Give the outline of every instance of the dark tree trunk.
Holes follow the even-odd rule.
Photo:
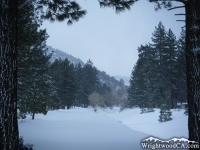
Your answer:
[[[32,115],[32,119],[33,121],[35,117],[35,113],[33,113]]]
[[[200,137],[199,139],[200,133],[200,0],[190,0],[185,3],[186,14],[186,65],[187,85],[187,89],[188,109],[188,122],[189,136],[189,140],[198,142],[200,145]]]
[[[67,105],[67,109],[70,109],[71,105]]]
[[[0,0],[0,149],[3,150],[18,150],[18,139],[19,133],[18,133],[17,110],[17,56],[17,0]]]

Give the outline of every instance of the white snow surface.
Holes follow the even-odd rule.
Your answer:
[[[175,137],[182,138],[180,137],[188,138],[188,132],[187,123],[188,117],[184,115],[184,110],[176,111],[178,110],[172,110],[172,116],[173,120],[163,123],[158,122],[159,116],[159,109],[155,109],[155,112],[144,114],[140,114],[140,108],[127,109],[119,113],[119,107],[115,107],[112,109],[106,109],[102,110],[100,109],[95,113],[92,108],[75,108],[68,110],[59,110],[49,111],[46,115],[38,114],[35,116],[35,120],[31,120],[31,117],[29,116],[24,120],[19,122],[19,130],[20,136],[23,136],[24,142],[29,143],[34,145],[33,149],[36,150],[142,150],[141,143],[142,140],[151,136],[156,137],[162,139],[169,139]]]

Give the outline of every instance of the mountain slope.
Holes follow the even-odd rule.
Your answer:
[[[64,60],[66,58],[72,63],[75,65],[77,65],[79,62],[83,67],[85,64],[81,59],[77,58],[76,58],[73,56],[62,51],[51,47],[52,46],[47,46],[48,49],[47,54],[49,54],[53,52],[52,56],[50,60],[51,63],[55,61],[56,59],[60,59]],[[98,74],[101,84],[105,84],[104,83],[108,86],[114,91],[117,91],[115,90],[119,88],[123,88],[125,87],[124,83],[121,83],[119,78],[119,81],[114,77],[109,76],[106,72],[98,70],[98,69],[97,67],[98,73]]]
[[[51,59],[50,58],[51,63],[55,61],[57,59],[61,59],[63,60],[67,58],[69,61],[75,65],[79,63],[83,66],[84,64],[82,60],[78,58],[76,58],[73,56],[62,51],[51,47],[52,46],[47,46],[48,49],[47,54],[49,54],[53,52]]]

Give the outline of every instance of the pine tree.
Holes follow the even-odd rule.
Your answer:
[[[172,120],[171,115],[172,115],[168,105],[164,104],[162,104],[160,109],[160,113],[159,120],[157,121],[162,122],[164,122]]]
[[[185,32],[183,29],[182,31],[178,41],[178,52],[177,65],[176,69],[177,67],[177,95],[178,93],[177,98],[177,102],[181,103],[186,102],[187,102],[187,86],[186,79],[187,81],[186,76],[186,50],[185,50],[186,48],[185,43],[186,45],[185,40]]]
[[[49,93],[48,84],[49,78],[46,74],[49,66],[48,62],[50,57],[49,56],[45,54],[43,47],[45,45],[39,46],[39,43],[36,43],[35,47],[30,51],[31,57],[28,58],[28,66],[30,67],[22,69],[23,71],[22,75],[19,79],[19,87],[21,87],[19,91],[20,94],[19,99],[19,110],[24,113],[28,112],[32,114],[32,118],[33,120],[36,113],[41,113],[45,114],[47,113],[46,106],[47,98]],[[43,42],[45,41],[40,41]]]
[[[160,21],[158,26],[154,32],[152,38],[153,44],[142,46],[138,48],[138,54],[139,58],[133,71],[132,76],[130,81],[129,96],[128,101],[129,99],[129,105],[133,107],[133,101],[137,105],[139,105],[141,109],[142,113],[148,112],[152,112],[154,107],[159,107],[163,104],[163,100],[168,102],[168,101],[172,102],[170,106],[175,105],[176,92],[177,71],[176,67],[177,63],[177,45],[176,38],[170,29],[167,34],[164,27]]]
[[[136,100],[135,96],[137,96],[135,92],[135,89],[137,89],[137,84],[136,86],[137,82],[136,82],[134,77],[135,75],[135,71],[134,71],[136,67],[137,66],[134,66],[132,71],[130,81],[129,80],[130,85],[128,89],[128,102],[127,106],[124,107],[133,108],[131,107],[138,105]],[[126,108],[122,108],[124,109]]]
[[[166,90],[169,91],[169,95],[171,103],[171,108],[174,108],[176,106],[177,100],[176,102],[177,96],[177,74],[178,76],[176,65],[177,67],[177,59],[178,55],[177,44],[176,38],[171,29],[169,29],[169,31],[167,33],[166,40],[167,44],[167,48],[163,51],[163,54],[164,68],[165,66],[164,71],[165,80],[167,81],[166,86]]]
[[[55,93],[55,89],[52,89],[51,80],[49,76],[47,75],[47,71],[49,67],[49,60],[51,56],[46,54],[46,46],[45,42],[48,36],[45,30],[39,30],[40,23],[37,17],[34,13],[34,5],[25,5],[19,14],[20,19],[19,22],[19,42],[18,46],[19,50],[18,65],[18,105],[21,113],[26,114],[27,112],[32,114],[34,120],[35,113],[42,113],[46,114],[47,110],[47,99],[52,101],[52,93]]]
[[[73,64],[70,64],[69,60],[67,58],[64,60],[60,60],[62,59],[56,60],[52,64],[49,69],[49,75],[55,83],[55,86],[57,90],[57,95],[60,101],[60,108],[65,109],[65,107],[66,105],[68,110],[69,109],[74,105],[75,105],[75,102],[78,90],[77,86],[75,69]],[[57,105],[56,107],[58,107]]]
[[[146,105],[147,98],[145,94],[145,79],[143,75],[145,75],[140,73],[142,72],[140,68],[141,67],[138,62],[139,62],[139,59],[138,61],[136,64],[132,73],[130,85],[130,87],[128,91],[129,91],[129,96],[128,98],[130,107],[137,106],[138,106],[142,109],[142,113],[144,113]]]
[[[82,96],[83,100],[83,103],[84,107],[88,107],[89,105],[88,96],[93,92],[98,92],[100,87],[100,83],[99,81],[97,69],[93,66],[93,64],[91,60],[88,60],[84,67],[83,68],[83,98]]]
[[[46,105],[46,101],[44,93],[41,92],[39,86],[38,88],[38,83],[35,82],[30,86],[29,87],[26,91],[26,95],[24,95],[22,100],[20,101],[20,105],[19,110],[23,112],[23,110],[24,110],[32,115],[32,119],[36,118],[35,117],[35,114],[40,113],[46,114],[47,112]]]
[[[69,59],[65,59],[62,63],[62,67],[61,74],[62,76],[61,80],[60,85],[59,89],[60,87],[59,93],[60,91],[62,96],[61,98],[61,102],[63,106],[67,106],[67,109],[70,109],[74,104],[76,96],[77,90],[75,75],[75,72],[73,64],[69,64],[71,63],[67,60]]]
[[[165,51],[167,47],[166,38],[166,32],[164,27],[161,22],[158,25],[158,27],[155,27],[155,30],[153,34],[151,35],[153,36],[152,39],[153,44],[151,44],[152,47],[155,51],[155,59],[154,57],[156,64],[156,70],[157,74],[156,75],[157,83],[156,87],[157,87],[156,91],[158,100],[165,99],[166,94],[168,89],[165,89],[165,88],[167,84],[166,77],[164,75],[165,64],[164,63],[164,56],[163,52]]]
[[[153,111],[153,106],[155,105],[153,99],[154,98],[152,93],[155,87],[153,82],[155,77],[155,70],[152,70],[154,65],[152,64],[151,55],[152,49],[150,46],[146,45],[145,46],[141,45],[142,46],[138,48],[139,58],[133,71],[132,72],[130,83],[129,93],[128,99],[129,103],[128,105],[131,107],[135,105],[141,106],[140,107],[142,112],[141,113],[149,112]]]
[[[79,106],[78,107],[82,106],[83,102],[82,103],[83,91],[83,69],[80,63],[75,67],[75,75],[77,87],[77,93],[76,95],[75,106]]]
[[[157,63],[156,50],[149,45],[147,45],[144,47],[146,50],[146,54],[147,52],[145,59],[145,65],[146,71],[145,78],[146,76],[145,89],[146,87],[145,93],[148,98],[147,105],[148,112],[150,112],[154,111],[153,108],[158,107],[159,103],[159,95],[157,93]]]
[[[54,80],[49,76],[48,82],[47,83],[47,87],[45,87],[49,90],[47,90],[46,99],[47,100],[46,105],[48,110],[52,110],[59,109],[61,104],[58,94],[58,89]]]
[[[144,45],[146,46],[141,45],[141,46],[138,50],[139,55],[138,55],[141,60],[142,58],[143,64],[143,66],[139,68],[143,71],[141,72],[143,75],[139,77],[142,77],[144,81],[143,83],[144,93],[144,94],[146,98],[146,101],[144,101],[144,105],[143,112],[150,112],[154,111],[153,108],[157,105],[156,98],[157,100],[155,91],[157,83],[155,82],[156,80],[156,68],[155,49],[154,49],[149,45]]]
[[[63,97],[59,94],[61,94],[60,91],[60,83],[62,80],[62,72],[61,74],[62,70],[61,72],[62,68],[62,60],[60,59],[56,59],[50,66],[48,70],[48,75],[50,76],[52,83],[53,81],[53,86],[55,90],[56,88],[56,96],[57,100],[59,100],[57,104],[56,101],[50,102],[51,109],[53,107],[59,108],[63,108],[61,103],[62,99],[61,97]]]

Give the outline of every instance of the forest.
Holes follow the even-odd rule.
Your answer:
[[[152,42],[148,44],[138,47],[138,55],[139,57],[133,69],[130,82],[130,86],[128,90],[128,102],[127,107],[139,106],[142,110],[142,113],[150,111],[154,108],[160,108],[164,104],[168,109],[172,109],[177,108],[177,103],[187,102],[186,87],[186,80],[185,47],[185,32],[183,29],[177,41],[176,37],[170,29],[166,32],[164,25],[160,22],[153,33],[151,38]]]
[[[2,0],[0,4],[1,9],[0,14],[0,32],[1,30],[0,39],[1,50],[0,61],[1,67],[0,71],[1,75],[0,77],[1,85],[0,95],[1,99],[0,104],[0,128],[0,148],[5,149],[18,149],[19,145],[23,149],[19,135],[17,119],[17,108],[21,109],[23,118],[25,113],[32,113],[33,120],[35,115],[42,107],[42,113],[46,114],[48,109],[63,108],[65,104],[68,109],[75,104],[80,106],[87,107],[92,104],[96,111],[96,106],[93,100],[98,103],[99,93],[104,96],[111,90],[105,85],[99,85],[95,67],[93,67],[92,62],[89,60],[83,68],[80,67],[84,74],[82,79],[74,77],[76,68],[70,64],[68,60],[61,61],[57,60],[51,66],[48,61],[52,55],[45,55],[45,42],[48,37],[46,30],[38,29],[44,19],[52,21],[66,21],[68,25],[80,19],[87,13],[74,1],[65,1],[59,0],[51,1],[41,0],[32,2],[24,0],[13,1],[11,0],[6,1]],[[177,102],[184,102],[187,96],[188,108],[188,118],[189,140],[200,142],[199,133],[200,122],[199,119],[199,91],[200,87],[199,68],[200,57],[199,48],[199,10],[200,2],[196,0],[187,1],[183,0],[174,0],[182,3],[186,11],[186,15],[185,38],[185,44],[179,41],[176,45],[172,31],[165,32],[161,22],[152,37],[152,43],[139,47],[139,58],[132,74],[131,83],[128,99],[132,108],[133,103],[141,107],[145,112],[154,107],[160,107],[164,109],[175,108]],[[130,8],[137,0],[123,1],[125,0],[99,0],[101,7],[113,7],[117,13]],[[176,9],[177,7],[172,8],[171,1],[149,0],[155,3],[155,9],[167,8],[172,9]],[[93,83],[84,88],[85,84],[88,84],[86,71],[91,72]],[[50,73],[53,69],[53,65],[64,66],[59,72]],[[98,105],[111,107],[110,102]],[[181,61],[186,64],[186,68],[180,66]],[[138,73],[144,77],[142,79],[137,75]],[[153,97],[159,101],[152,102]],[[47,7],[46,12],[43,11],[43,7]],[[62,97],[68,97],[66,102]],[[30,99],[34,100],[29,102],[25,100]],[[82,95],[84,99],[77,98]],[[138,82],[144,83],[138,86]],[[182,50],[185,45],[185,52]],[[145,58],[149,63],[144,62]],[[58,106],[53,105],[54,101]],[[183,54],[186,56],[184,61]],[[182,86],[187,85],[186,89]],[[184,30],[181,36],[184,36]],[[54,73],[55,76],[49,76]],[[89,99],[85,100],[89,95]],[[82,92],[83,88],[86,91]],[[72,98],[77,100],[72,101]],[[164,32],[159,34],[158,32]],[[64,89],[59,87],[65,87]]]

